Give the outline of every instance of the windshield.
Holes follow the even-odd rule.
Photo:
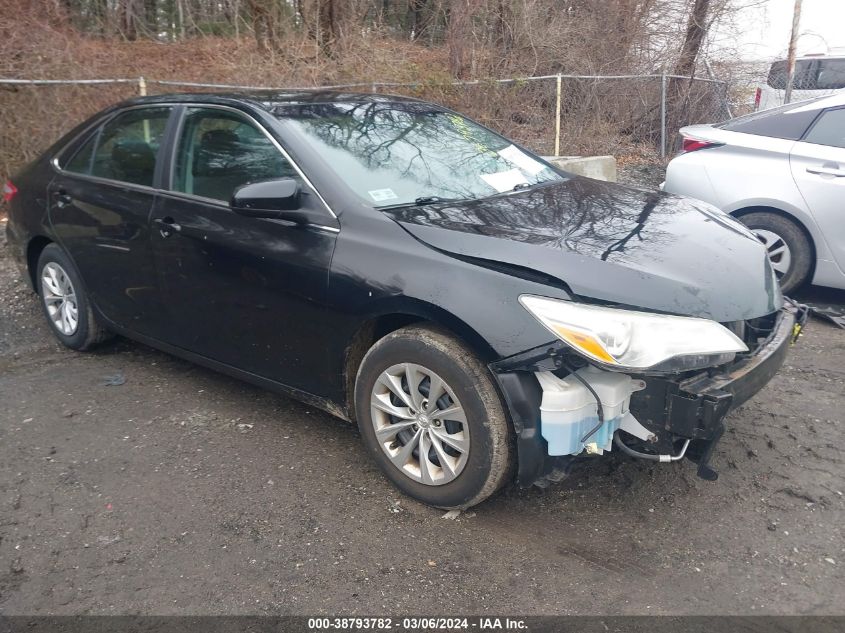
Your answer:
[[[481,198],[564,178],[534,157],[521,150],[504,138],[457,114],[441,110],[429,104],[413,102],[368,102],[364,103],[332,103],[277,105],[273,112],[305,137],[344,183],[374,207],[421,204],[443,200]]]

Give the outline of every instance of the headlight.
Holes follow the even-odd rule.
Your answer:
[[[737,352],[749,351],[746,345],[733,333],[717,322],[700,318],[672,316],[597,306],[522,294],[519,301],[538,321],[560,339],[589,359],[610,369],[629,370],[648,370],[662,372],[691,370],[730,362]]]

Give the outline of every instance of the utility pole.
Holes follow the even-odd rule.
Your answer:
[[[796,44],[798,40],[801,10],[803,0],[795,0],[794,11],[791,34],[788,51],[787,68],[787,82],[785,92],[784,104],[790,103],[795,75],[796,55]]]

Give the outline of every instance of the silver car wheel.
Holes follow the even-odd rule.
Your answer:
[[[755,236],[763,243],[767,250],[770,262],[779,279],[787,274],[791,265],[792,259],[791,252],[788,246],[782,237],[771,231],[763,229],[752,229]]]
[[[470,445],[469,429],[464,409],[450,386],[438,375],[425,367],[410,363],[403,363],[392,366],[381,373],[373,388],[371,396],[371,418],[378,444],[394,465],[409,478],[421,483],[434,486],[446,484],[457,478],[466,466]]]
[[[58,264],[54,262],[48,262],[42,270],[42,297],[49,317],[56,329],[63,335],[72,336],[77,330],[79,321],[77,298],[72,283],[65,270]]]

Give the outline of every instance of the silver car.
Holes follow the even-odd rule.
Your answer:
[[[750,228],[765,245],[784,292],[789,292],[808,281],[818,285],[845,289],[845,94],[839,94],[791,104],[737,118],[721,124],[689,126],[681,129],[683,152],[669,163],[663,190],[703,200],[734,216]]]

